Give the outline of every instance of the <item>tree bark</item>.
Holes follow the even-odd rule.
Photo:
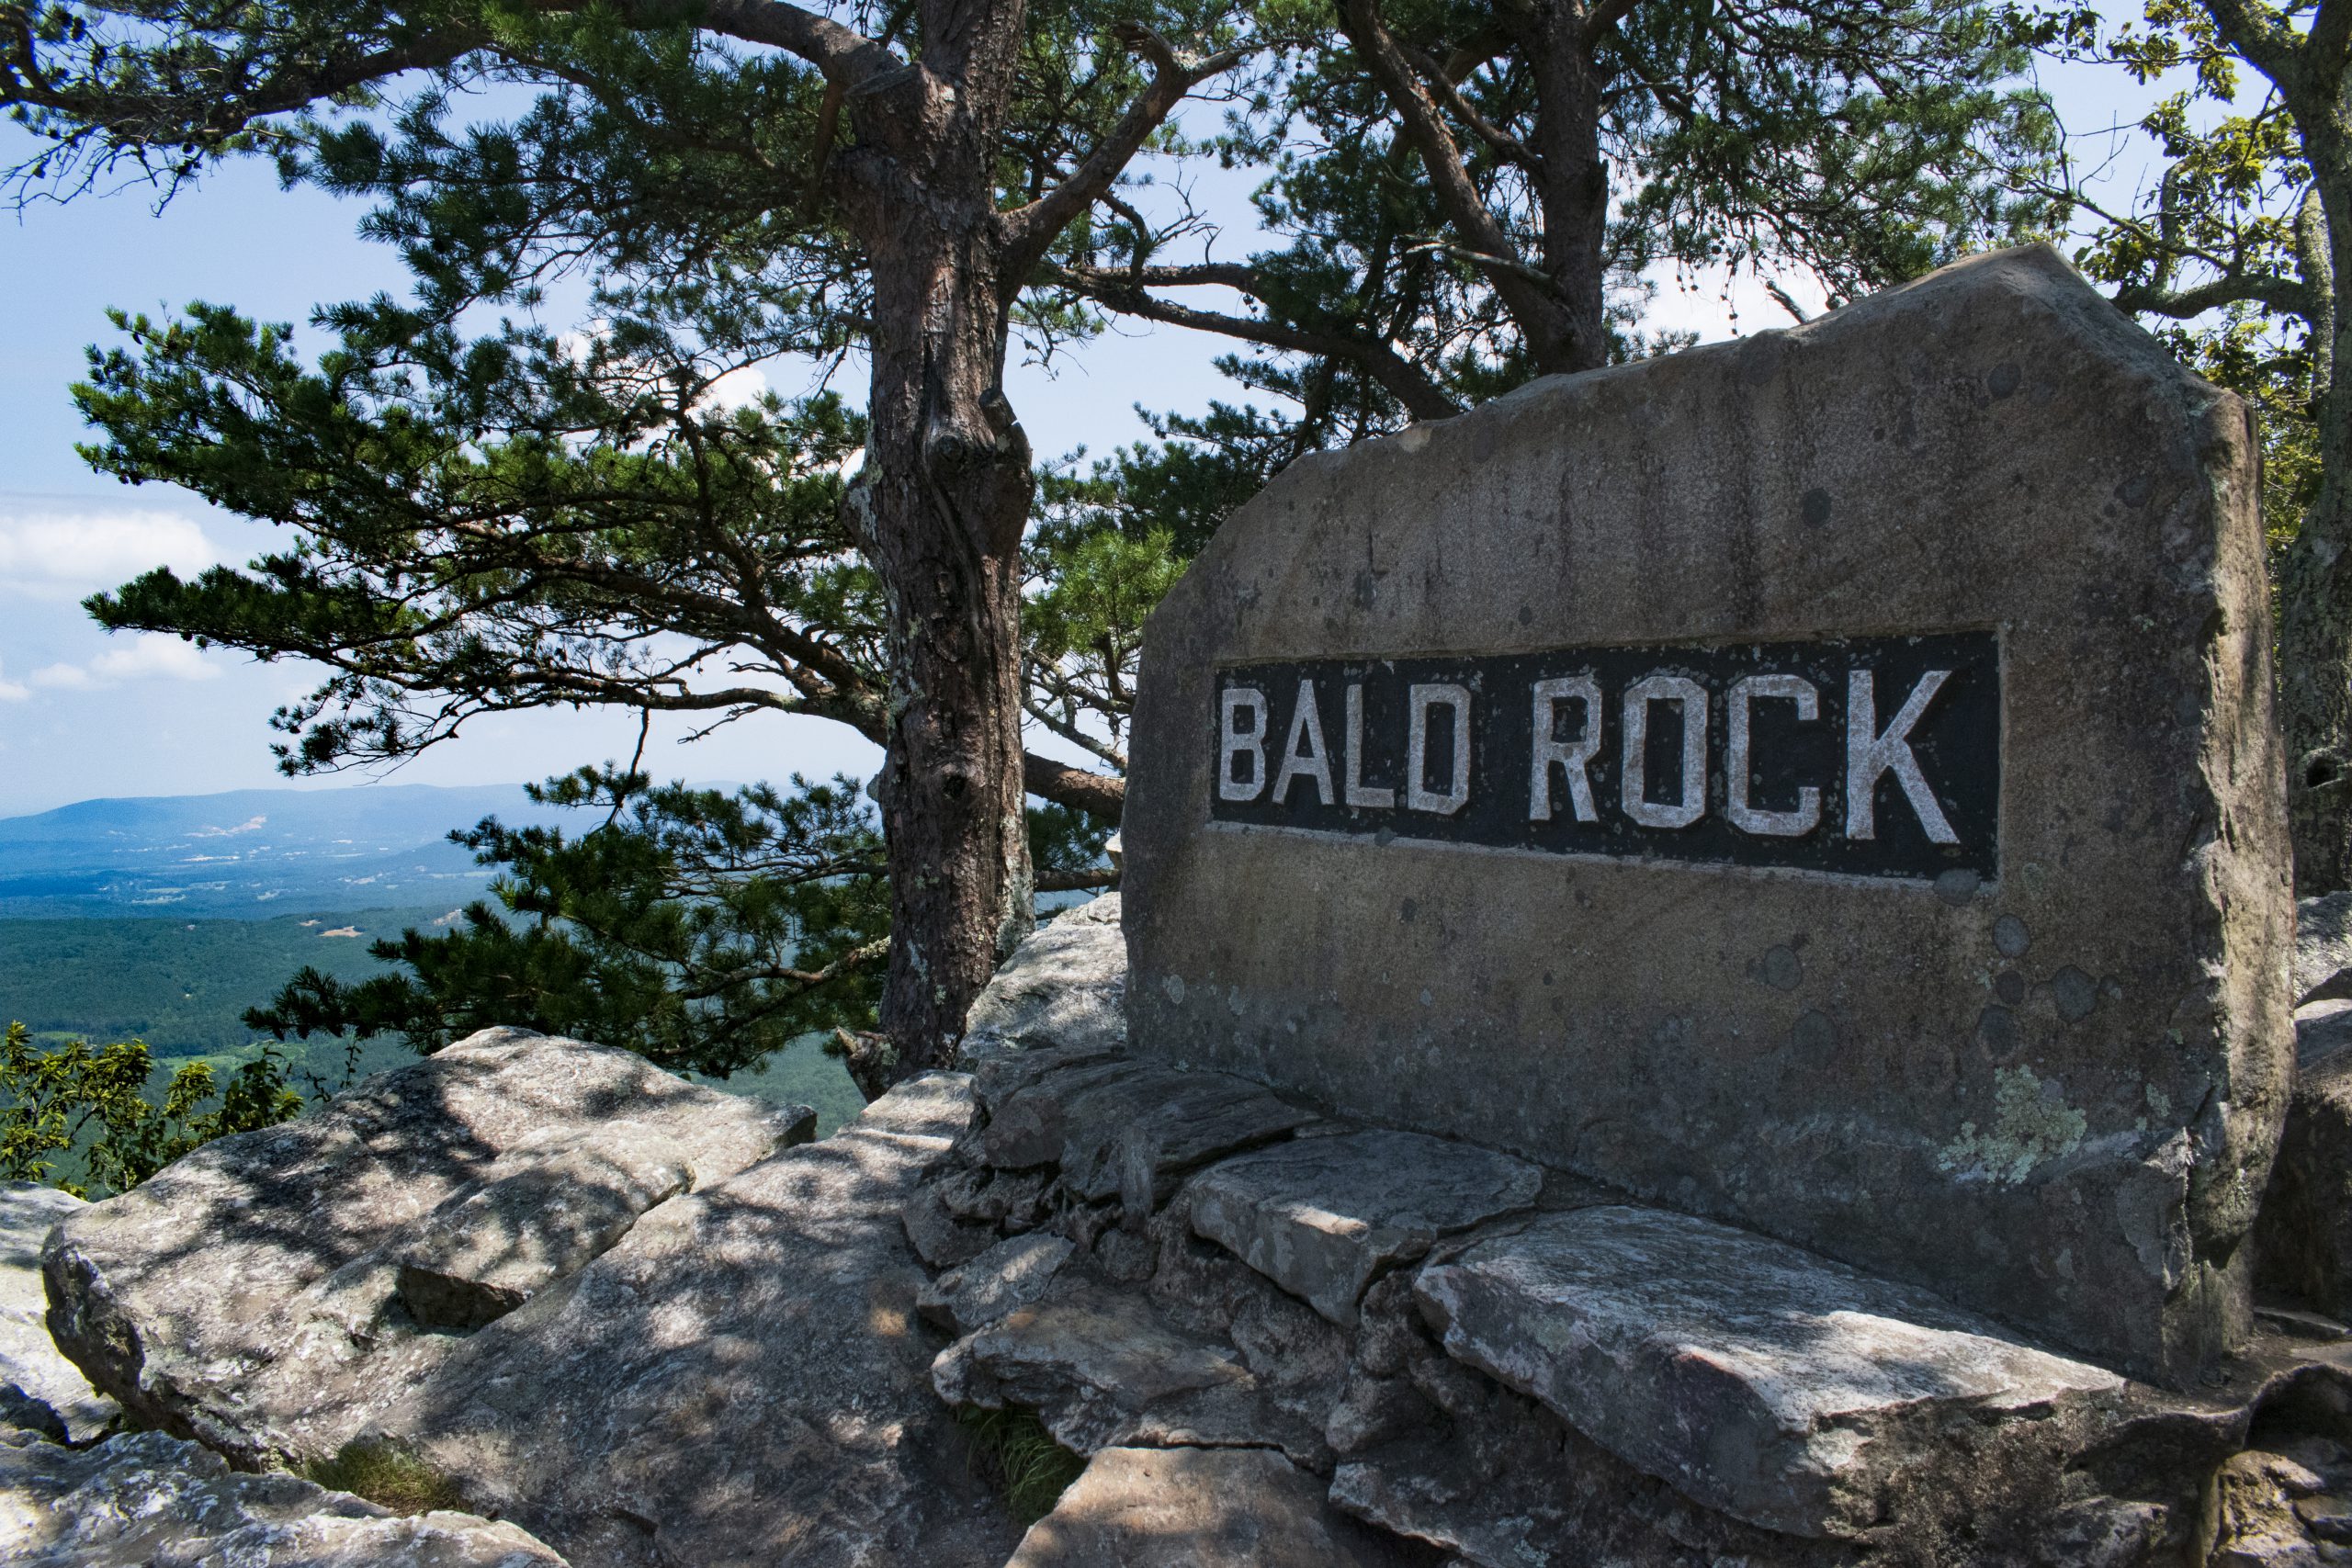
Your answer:
[[[2330,104],[2298,117],[2326,222],[2327,298],[2324,318],[2313,324],[2314,335],[2324,335],[2326,374],[2316,419],[2322,471],[2321,490],[2281,564],[2279,586],[2280,720],[2289,760],[2289,800],[2296,893],[2303,897],[2352,887],[2352,389],[2344,378],[2352,355],[2352,315],[2335,290],[2352,278],[2352,135]]]
[[[888,854],[893,932],[880,1013],[883,1040],[852,1055],[852,1072],[869,1098],[910,1076],[952,1060],[971,1000],[1034,921],[1021,730],[1020,547],[1031,501],[1030,449],[1001,388],[1008,321],[990,164],[1023,17],[1018,0],[935,3],[924,6],[924,59],[851,93],[848,105],[860,144],[844,157],[845,208],[869,260],[875,297],[869,440],[852,516],[888,593],[890,692],[880,799]]]

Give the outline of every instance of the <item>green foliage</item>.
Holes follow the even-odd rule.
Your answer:
[[[215,1138],[284,1122],[301,1109],[302,1098],[288,1086],[286,1061],[273,1051],[243,1065],[219,1084],[210,1065],[198,1060],[173,1072],[159,1099],[151,1100],[147,1093],[153,1066],[147,1046],[135,1040],[94,1048],[78,1040],[47,1052],[36,1046],[21,1022],[13,1022],[0,1043],[0,1179],[52,1182],[81,1197],[125,1192],[164,1167]],[[78,1180],[60,1175],[68,1157],[78,1156],[84,1173]]]
[[[332,1457],[309,1462],[300,1472],[304,1478],[330,1489],[348,1493],[403,1516],[462,1508],[464,1498],[457,1483],[417,1456],[389,1442],[361,1439],[351,1440]]]
[[[888,931],[880,838],[872,809],[852,780],[816,784],[795,776],[789,793],[757,784],[729,794],[676,784],[656,787],[644,775],[605,767],[559,777],[531,791],[540,802],[604,812],[603,824],[581,835],[548,828],[507,829],[492,818],[452,836],[502,873],[493,889],[499,903],[469,906],[461,925],[434,935],[413,929],[371,949],[394,972],[350,983],[308,968],[247,1022],[278,1036],[400,1034],[423,1052],[496,1023],[533,1028],[634,1050],[663,1066],[722,1077],[761,1064],[802,1034],[871,1028]]]
[[[2164,159],[2161,174],[2134,207],[2109,207],[2084,188],[2065,194],[2098,224],[2075,258],[2086,276],[2112,286],[2118,305],[2148,318],[2185,364],[2251,401],[2260,412],[2265,460],[2263,510],[2275,557],[2293,539],[2324,477],[2317,420],[2330,381],[2334,284],[2326,220],[2301,130],[2285,97],[2276,90],[2247,94],[2246,62],[2206,6],[2192,0],[2145,0],[2140,18],[2110,26],[2088,8],[2063,7],[2054,15],[2052,46],[2075,58],[2112,63],[2143,84],[2185,68],[2189,83],[2158,99],[2138,123]],[[2284,26],[2289,15],[2274,15],[2265,24]]]
[[[1035,1412],[1012,1406],[993,1410],[967,1405],[956,1408],[955,1418],[969,1442],[973,1465],[983,1480],[1000,1494],[1014,1519],[1026,1526],[1046,1516],[1086,1466],[1084,1459],[1056,1442]]]

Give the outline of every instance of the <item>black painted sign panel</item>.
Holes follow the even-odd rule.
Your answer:
[[[1879,877],[1928,879],[1957,869],[1998,877],[2001,654],[1993,632],[1777,644],[1575,649],[1532,654],[1295,661],[1220,670],[1215,696],[1213,821],[1380,839],[1402,838],[1566,853],[1798,868]]]

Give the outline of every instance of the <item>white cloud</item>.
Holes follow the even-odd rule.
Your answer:
[[[729,412],[756,403],[773,389],[763,372],[757,366],[743,366],[719,376],[705,389],[702,401],[705,406]]]
[[[5,666],[0,666],[0,702],[20,702],[28,699],[32,694],[29,687],[25,684],[9,681],[5,677]]]
[[[220,669],[206,661],[196,646],[169,634],[142,632],[125,645],[110,648],[84,666],[60,662],[42,667],[26,678],[31,686],[77,691],[147,679],[202,681],[218,678]]]
[[[172,513],[152,510],[109,510],[0,502],[0,589],[40,599],[72,600],[97,590],[116,587],[160,565],[187,576],[224,558],[195,520]]]

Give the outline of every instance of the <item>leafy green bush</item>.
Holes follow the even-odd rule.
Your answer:
[[[218,1137],[280,1123],[300,1111],[303,1100],[288,1087],[286,1057],[273,1050],[240,1066],[220,1085],[210,1065],[199,1060],[179,1067],[151,1100],[148,1089],[156,1070],[146,1043],[134,1040],[94,1047],[78,1039],[49,1051],[36,1046],[23,1023],[11,1022],[0,1041],[0,1179],[45,1182],[83,1197],[124,1192],[185,1154]]]

